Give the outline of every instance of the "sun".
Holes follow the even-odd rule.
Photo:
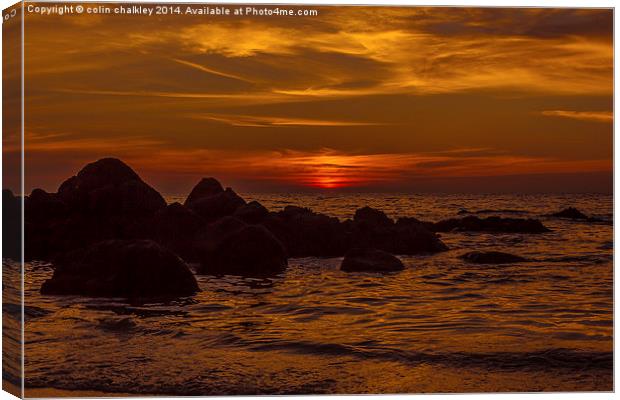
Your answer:
[[[322,176],[324,177],[317,177],[315,181],[314,183],[313,181],[313,186],[324,189],[334,189],[339,188],[345,186],[345,184],[340,180],[336,178],[332,177]]]

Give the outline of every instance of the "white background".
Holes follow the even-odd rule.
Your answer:
[[[387,5],[427,5],[450,6],[493,6],[576,7],[615,7],[617,2],[609,0],[605,1],[597,0],[584,1],[566,0],[546,0],[542,1],[528,0],[513,1],[503,0],[477,0],[473,1],[457,0],[442,1],[432,0],[419,1],[413,0],[315,0],[276,1],[270,0],[222,1],[211,0],[204,3],[247,4],[253,3],[264,4],[281,4],[285,2],[291,4],[364,4]],[[555,393],[551,394],[481,394],[459,395],[422,395],[364,396],[373,398],[396,400],[428,398],[432,400],[457,399],[476,399],[480,398],[489,400],[502,399],[508,400],[525,399],[545,400],[550,399],[564,399],[568,400],[581,399],[609,399],[618,397],[613,393]],[[12,0],[0,0],[0,7],[4,9],[16,3]],[[5,392],[0,392],[0,400],[14,399],[14,397]],[[617,43],[618,35],[616,20],[614,14],[614,43]],[[353,396],[329,396],[329,399],[337,400],[346,399]],[[320,396],[295,396],[300,399],[315,399]],[[616,366],[614,373],[614,381],[618,383],[619,372]],[[614,270],[614,293],[618,290],[618,284]],[[234,399],[247,400],[256,400],[256,398],[241,396]],[[179,0],[167,0],[162,3],[184,3]],[[614,215],[617,215],[619,206],[614,200]],[[620,178],[614,172],[614,188]],[[617,328],[617,315],[614,315],[614,333]],[[614,155],[618,149],[618,143],[614,140]],[[617,243],[618,232],[614,230],[614,242]],[[614,53],[614,71],[616,71],[617,61]],[[617,82],[614,78],[614,94],[617,90]],[[276,396],[264,396],[265,399],[276,399]],[[618,254],[614,253],[614,266]],[[616,106],[614,100],[614,116],[616,113]],[[614,139],[616,122],[614,118]],[[614,351],[614,360],[618,360]],[[0,47],[2,41],[0,32]],[[2,167],[0,164],[0,178]],[[0,107],[2,101],[0,97]],[[156,2],[152,0],[147,2]]]

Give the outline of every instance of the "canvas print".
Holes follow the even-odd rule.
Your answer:
[[[3,389],[24,397],[157,396],[613,391],[613,9],[141,3],[24,3],[3,12]]]

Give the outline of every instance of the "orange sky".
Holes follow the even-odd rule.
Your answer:
[[[214,176],[239,191],[324,189],[418,191],[588,191],[611,192],[613,63],[611,10],[526,9],[335,7],[319,7],[319,17],[97,16],[27,16],[25,39],[27,191],[38,186],[54,192],[64,178],[73,174],[85,163],[104,156],[120,156],[161,192],[186,193],[201,176]],[[9,144],[4,152],[19,150]]]

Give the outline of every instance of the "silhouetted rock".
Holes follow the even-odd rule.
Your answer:
[[[25,212],[24,216],[26,221],[41,222],[64,217],[68,214],[68,210],[67,206],[56,193],[48,193],[41,189],[34,189],[29,196],[24,199],[25,205]]]
[[[389,218],[388,218],[384,212],[367,206],[356,210],[354,216],[353,221],[358,224],[367,224],[375,226],[391,226],[394,222]]]
[[[190,206],[194,202],[198,200],[216,195],[224,191],[224,190],[220,183],[214,178],[203,178],[193,189],[185,201],[184,206]]]
[[[311,256],[322,257],[339,256],[344,254],[348,247],[348,234],[343,224],[336,218],[314,212],[310,209],[293,206],[287,206],[283,211],[271,214],[260,223],[271,231],[284,245],[290,257],[304,257]]]
[[[109,215],[119,215],[140,216],[151,215],[166,206],[166,202],[158,192],[142,181],[138,175],[128,166],[120,160],[113,158],[104,158],[86,166],[75,176],[65,181],[58,190],[58,195],[61,200],[68,205],[71,212],[95,213],[100,216]]]
[[[464,254],[458,257],[466,261],[471,263],[482,264],[498,264],[515,263],[528,261],[525,258],[507,253],[495,251],[482,252],[478,251],[472,251]]]
[[[550,216],[560,218],[583,221],[592,222],[603,222],[599,218],[590,217],[582,212],[576,208],[572,207],[567,208],[562,210],[556,213],[551,214]]]
[[[234,216],[249,224],[255,224],[259,223],[269,216],[269,211],[261,204],[257,201],[252,201],[240,207],[234,212],[233,216]]]
[[[21,209],[21,199],[13,194],[9,189],[2,189],[2,196],[3,201],[2,210],[2,232],[3,258],[9,258],[15,260],[21,260],[21,249],[22,227],[21,218],[22,214]]]
[[[206,221],[211,222],[223,217],[233,215],[237,209],[246,204],[244,200],[239,196],[230,188],[220,191],[221,187],[218,182],[211,178],[207,179],[203,179],[192,191],[185,203],[186,206],[194,211],[205,219]]]
[[[237,229],[230,229],[234,221],[231,219],[225,223],[232,232],[224,236],[212,246],[204,250],[198,272],[204,274],[224,274],[254,276],[267,276],[277,274],[285,270],[287,263],[286,250],[280,241],[264,227],[255,225],[244,225]]]
[[[183,296],[191,295],[199,291],[195,278],[185,263],[175,254],[154,242],[147,240],[126,241],[112,240],[94,244],[87,248],[66,253],[54,261],[54,273],[51,279],[45,281],[41,288],[41,293],[48,295],[79,295],[99,297],[122,297],[133,298]]]
[[[36,190],[28,197],[25,216],[26,222],[26,259],[49,259],[58,254],[105,240],[145,238],[144,230],[154,215],[166,207],[166,202],[160,194],[141,180],[139,176],[128,166],[120,160],[112,158],[105,158],[87,165],[75,176],[62,183],[57,194]]]
[[[481,218],[474,216],[469,216],[462,218],[454,218],[427,225],[431,230],[438,232],[463,231],[478,232],[511,233],[544,233],[550,231],[539,220],[531,219],[509,218],[495,217]]]
[[[355,248],[348,251],[342,262],[340,269],[347,272],[393,272],[403,270],[405,265],[396,257],[386,252],[372,248]]]
[[[347,223],[350,234],[350,247],[374,248],[395,254],[411,254],[434,253],[447,250],[447,246],[442,242],[436,234],[432,232],[421,222],[414,218],[400,218],[396,224],[382,212],[368,207],[364,207],[356,212],[353,222]]]
[[[194,261],[196,258],[194,250],[194,244],[197,234],[206,224],[203,218],[188,208],[176,202],[169,205],[156,213],[150,223],[146,224],[146,229],[145,236],[152,239],[170,249],[187,261]]]
[[[564,209],[556,213],[551,214],[551,216],[562,218],[585,220],[589,219],[588,218],[588,216],[582,213],[582,212],[577,209],[573,207],[569,207],[569,208]]]

